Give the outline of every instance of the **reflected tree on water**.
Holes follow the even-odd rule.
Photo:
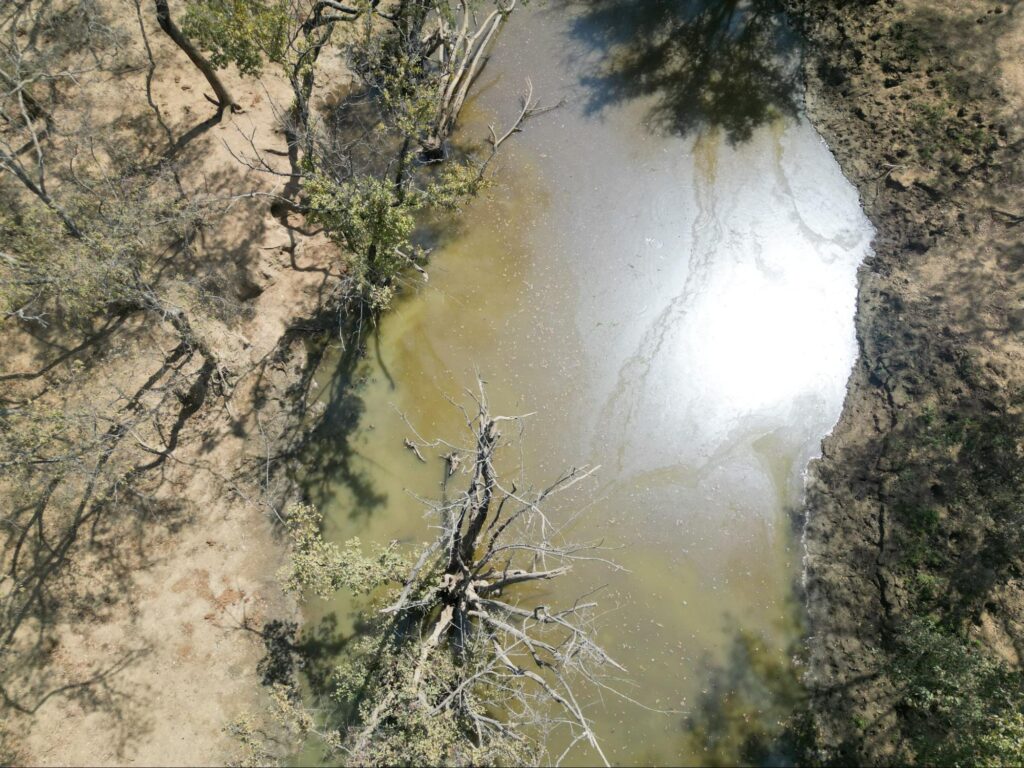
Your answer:
[[[807,696],[795,659],[796,648],[781,649],[768,636],[736,627],[723,663],[711,666],[705,688],[694,711],[687,717],[683,725],[688,749],[703,756],[704,764],[714,766],[753,765],[759,766],[791,765],[807,758]]]
[[[598,113],[610,105],[643,96],[654,98],[648,117],[651,129],[682,135],[707,127],[721,127],[732,143],[748,140],[756,127],[780,116],[795,116],[798,106],[798,61],[795,35],[787,26],[777,0],[724,0],[720,2],[682,2],[678,0],[660,0],[639,4],[623,0],[596,0],[576,4],[584,9],[574,24],[573,34],[596,51],[610,51],[598,70],[582,78],[589,91],[588,110]]]

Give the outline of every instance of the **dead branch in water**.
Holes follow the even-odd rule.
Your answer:
[[[599,678],[608,670],[624,671],[594,639],[595,602],[589,598],[600,586],[560,607],[546,604],[536,587],[564,577],[580,561],[612,563],[603,556],[602,542],[572,543],[565,532],[576,517],[556,515],[547,507],[552,498],[592,476],[597,467],[572,468],[540,490],[527,487],[524,479],[506,484],[502,477],[503,429],[520,426],[522,417],[493,416],[481,381],[476,391],[470,394],[475,408],[461,408],[471,440],[465,445],[423,440],[410,424],[417,441],[405,441],[421,455],[443,446],[441,473],[442,500],[426,503],[438,532],[412,562],[392,544],[369,555],[357,539],[340,546],[321,539],[319,514],[307,506],[294,507],[289,521],[294,547],[288,586],[326,597],[343,586],[359,594],[373,594],[389,583],[393,591],[362,616],[363,636],[339,661],[331,693],[348,715],[334,742],[348,763],[360,765],[421,764],[558,764],[575,744],[585,744],[607,764],[590,719],[583,687],[615,692]],[[544,746],[557,730],[570,748],[549,759]]]
[[[416,623],[419,642],[409,677],[411,695],[434,716],[446,712],[469,727],[478,746],[507,739],[516,724],[527,723],[540,734],[561,726],[571,730],[570,743],[586,742],[608,764],[573,684],[606,666],[623,670],[592,638],[592,615],[597,603],[580,601],[558,611],[529,597],[521,590],[532,582],[551,581],[568,573],[577,560],[605,560],[596,553],[601,544],[571,545],[541,506],[553,496],[590,477],[598,468],[573,468],[539,491],[522,491],[513,483],[506,487],[496,466],[496,455],[502,444],[502,423],[518,423],[521,417],[492,416],[483,383],[479,382],[474,412],[463,409],[474,445],[446,453],[443,485],[461,466],[452,457],[462,455],[461,473],[469,478],[464,491],[432,507],[441,531],[409,571],[396,601],[380,611],[396,624]],[[350,743],[353,756],[358,758],[385,727],[389,702],[379,701]],[[433,671],[442,652],[460,660],[459,674],[439,689]],[[422,448],[449,444],[442,441],[420,442]],[[500,697],[479,695],[481,691],[500,692]]]
[[[542,107],[534,98],[532,81],[527,77],[525,90],[520,97],[520,111],[509,127],[499,136],[493,124],[488,126],[489,130],[488,142],[491,148],[490,152],[479,168],[477,179],[482,181],[490,164],[496,156],[502,144],[514,135],[522,131],[522,126],[527,120],[558,108],[563,104],[564,100],[552,105]]]
[[[496,3],[496,7],[479,23],[469,0],[460,0],[454,12],[436,13],[433,23],[423,38],[422,49],[427,56],[434,56],[441,71],[438,90],[440,96],[432,132],[421,142],[424,157],[443,157],[443,146],[455,125],[472,84],[484,66],[486,52],[501,25],[515,7],[516,0]]]

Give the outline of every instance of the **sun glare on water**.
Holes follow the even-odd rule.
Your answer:
[[[834,388],[836,380],[843,382],[850,361],[852,292],[844,275],[830,275],[829,265],[813,260],[799,259],[800,265],[771,275],[752,262],[739,263],[714,278],[715,285],[703,295],[688,318],[683,352],[702,381],[702,400],[718,409],[743,413],[768,410],[799,399],[806,394]]]

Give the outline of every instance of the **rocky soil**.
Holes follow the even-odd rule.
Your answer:
[[[861,269],[857,326],[861,354],[852,373],[844,413],[812,469],[807,503],[806,554],[808,603],[811,623],[810,664],[821,757],[883,764],[912,757],[912,740],[889,669],[895,639],[909,618],[926,610],[960,618],[987,647],[1013,665],[1024,659],[1024,584],[1019,561],[1024,385],[1024,160],[1024,8],[1018,3],[923,0],[864,2],[787,0],[791,16],[806,34],[807,113],[860,193],[865,210],[877,229],[873,255]]]

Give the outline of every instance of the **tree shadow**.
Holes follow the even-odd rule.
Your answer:
[[[806,661],[802,637],[785,647],[779,647],[776,638],[734,625],[724,661],[709,666],[703,689],[695,710],[687,717],[682,725],[689,753],[702,756],[702,764],[713,766],[784,766],[808,764],[847,765],[859,762],[856,744],[842,744],[831,756],[817,752],[814,708],[822,701],[816,698],[828,694],[840,705],[832,714],[858,724],[859,729],[884,729],[890,738],[898,739],[897,723],[887,716],[898,704],[895,695],[881,702],[878,714],[868,720],[847,704],[842,692],[877,681],[879,672],[866,672],[826,690],[807,678]]]
[[[695,710],[686,717],[682,725],[690,754],[701,755],[703,764],[715,766],[751,765],[794,765],[805,751],[809,698],[801,677],[800,638],[780,648],[778,635],[744,629],[733,618],[730,622],[727,651],[722,662],[708,664],[704,685]],[[799,608],[795,603],[789,606],[790,621],[796,621]],[[783,628],[783,635],[793,634],[793,627]]]
[[[387,494],[377,489],[370,474],[358,466],[360,455],[355,445],[366,405],[359,391],[366,383],[365,360],[370,344],[379,348],[380,340],[373,330],[364,326],[358,317],[346,318],[343,337],[346,341],[318,399],[323,405],[323,414],[297,452],[302,472],[301,483],[309,497],[320,503],[336,494],[340,488],[346,490],[351,503],[348,513],[351,518],[367,517],[387,503]]]
[[[897,763],[906,758],[906,747],[922,737],[922,723],[907,717],[906,694],[892,670],[909,629],[919,617],[930,616],[962,637],[970,626],[981,626],[983,616],[1012,619],[1019,604],[1006,588],[1020,583],[1024,542],[1024,469],[1019,448],[1024,444],[1024,391],[1013,389],[969,351],[973,334],[988,334],[980,317],[963,324],[983,326],[917,338],[908,319],[929,309],[892,297],[876,309],[862,335],[870,370],[855,370],[854,409],[873,409],[877,428],[852,435],[844,431],[814,472],[818,481],[809,488],[807,587],[815,635],[810,642],[814,668],[823,678],[812,681],[811,694],[828,733],[825,745],[840,762],[876,761],[881,753]],[[1001,628],[1009,643],[1022,648],[1019,625],[1010,620]]]
[[[266,652],[257,665],[262,684],[281,692],[297,701],[301,699],[313,705],[318,726],[325,732],[337,731],[346,727],[358,705],[339,696],[339,667],[350,661],[369,657],[371,667],[378,661],[387,639],[381,635],[379,623],[359,615],[351,633],[345,634],[338,630],[338,616],[332,612],[315,621],[304,622],[301,628],[298,622],[278,619],[267,622],[259,629],[247,626],[241,628],[260,635]],[[338,754],[323,741],[321,735],[314,730],[297,743],[293,734],[283,734],[285,738],[273,738],[281,755],[291,755],[290,763],[297,761],[303,764],[333,764]],[[368,648],[362,642],[371,637],[378,637]]]
[[[797,38],[786,22],[778,0],[653,0],[640,4],[625,0],[564,0],[574,13],[570,34],[587,48],[605,56],[596,70],[581,76],[588,95],[585,107],[589,114],[600,114],[610,106],[644,97],[650,100],[647,115],[649,128],[666,134],[685,135],[706,128],[720,127],[734,144],[749,139],[755,127],[781,116],[795,116],[799,108],[799,68]]]
[[[938,607],[953,626],[977,619],[993,591],[1021,572],[1020,553],[1024,544],[1024,472],[1019,449],[1024,443],[1024,392],[1011,393],[1006,404],[965,397],[934,411],[926,411],[889,437],[895,450],[905,452],[893,489],[893,536],[905,569],[914,571],[912,586],[931,607]],[[941,584],[923,578],[929,573],[940,575]]]
[[[358,466],[360,457],[356,445],[365,408],[362,390],[367,381],[367,357],[375,337],[374,320],[361,312],[357,301],[331,294],[323,296],[315,312],[291,323],[274,349],[255,365],[251,407],[236,414],[241,423],[260,412],[271,400],[282,398],[278,374],[300,360],[300,365],[288,374],[284,396],[288,404],[279,424],[263,424],[262,429],[274,431],[277,451],[249,459],[240,473],[261,476],[265,494],[283,504],[300,497],[322,505],[339,491],[348,492],[351,503],[349,514],[354,518],[370,515],[387,502],[387,495],[377,490],[372,477]]]
[[[312,696],[318,700],[333,693],[335,670],[339,658],[356,640],[370,633],[371,625],[359,621],[353,631],[346,635],[338,629],[338,616],[332,611],[315,622],[304,623],[301,627],[297,622],[277,619],[268,622],[258,631],[264,643],[265,654],[256,667],[264,686],[284,685],[290,687],[297,684],[300,676]]]
[[[885,56],[884,69],[891,74],[907,73],[922,61],[930,51],[941,50],[945,66],[930,73],[941,79],[945,91],[963,105],[989,95],[994,90],[990,73],[999,69],[1002,63],[996,39],[1014,31],[1014,15],[1020,5],[1020,0],[1012,0],[1004,6],[978,7],[976,14],[954,5],[945,7],[928,4],[902,9],[902,14],[888,29],[893,54]]]
[[[116,336],[127,320],[127,313],[118,313],[101,318],[90,327],[82,329],[82,340],[73,347],[66,346],[67,328],[40,328],[25,324],[19,328],[27,338],[20,340],[24,345],[31,344],[35,347],[30,354],[33,364],[38,366],[35,370],[0,373],[0,382],[31,381],[44,376],[66,362],[78,356],[85,369],[89,369],[96,360],[101,360],[116,341]],[[51,347],[58,349],[58,354],[51,358],[45,356],[44,350]],[[49,382],[44,381],[41,389],[34,394],[37,398],[50,387]],[[0,395],[0,402],[13,402],[4,395]],[[14,339],[7,339],[13,347]]]
[[[370,89],[350,85],[330,97],[330,104],[324,118],[324,131],[318,143],[319,162],[337,181],[367,175],[383,178],[396,176],[401,143],[391,131],[382,130],[382,119],[384,112],[376,94]]]
[[[165,553],[154,541],[178,530],[187,521],[188,510],[176,497],[161,499],[156,495],[165,478],[149,471],[157,465],[133,466],[127,436],[166,417],[180,427],[202,405],[202,392],[195,403],[179,401],[167,392],[151,410],[145,404],[154,394],[175,384],[190,356],[180,345],[131,394],[123,392],[115,404],[123,407],[101,417],[69,411],[65,416],[79,427],[68,430],[67,441],[72,448],[41,468],[28,467],[4,480],[17,483],[21,493],[5,511],[0,549],[4,572],[0,580],[19,588],[0,592],[0,655],[13,662],[0,667],[0,689],[4,706],[30,716],[54,696],[77,701],[86,711],[104,711],[117,723],[120,748],[146,730],[145,716],[129,705],[131,697],[118,689],[118,674],[146,652],[137,648],[101,669],[77,670],[74,675],[51,663],[69,626],[103,623],[116,612],[133,611],[137,597],[135,582],[139,571],[152,567]],[[82,578],[73,566],[88,561],[89,578]],[[171,404],[168,414],[160,408]],[[21,428],[4,423],[2,428]]]
[[[99,526],[86,536],[85,515],[59,540],[53,540],[51,546],[33,544],[26,566],[18,572],[30,593],[22,601],[5,605],[0,622],[4,635],[2,653],[11,662],[0,669],[0,709],[30,717],[56,701],[73,702],[86,714],[102,714],[109,723],[114,753],[122,757],[128,745],[144,737],[152,726],[147,709],[138,707],[138,700],[146,695],[130,671],[147,660],[150,650],[145,643],[104,652],[91,663],[69,667],[55,662],[68,638],[69,627],[94,626],[136,609],[140,598],[135,581],[140,570],[151,568],[165,556],[153,538],[171,534],[186,522],[187,513],[180,504],[158,501],[141,492],[126,492],[123,499],[105,502],[103,515],[91,518],[93,524],[112,516],[117,521]],[[86,580],[70,572],[72,552],[78,561],[89,558],[89,576]]]
[[[224,114],[219,112],[206,119],[196,124],[180,135],[166,150],[160,158],[161,162],[173,162],[178,156],[190,143],[203,135],[212,128],[220,123]]]

